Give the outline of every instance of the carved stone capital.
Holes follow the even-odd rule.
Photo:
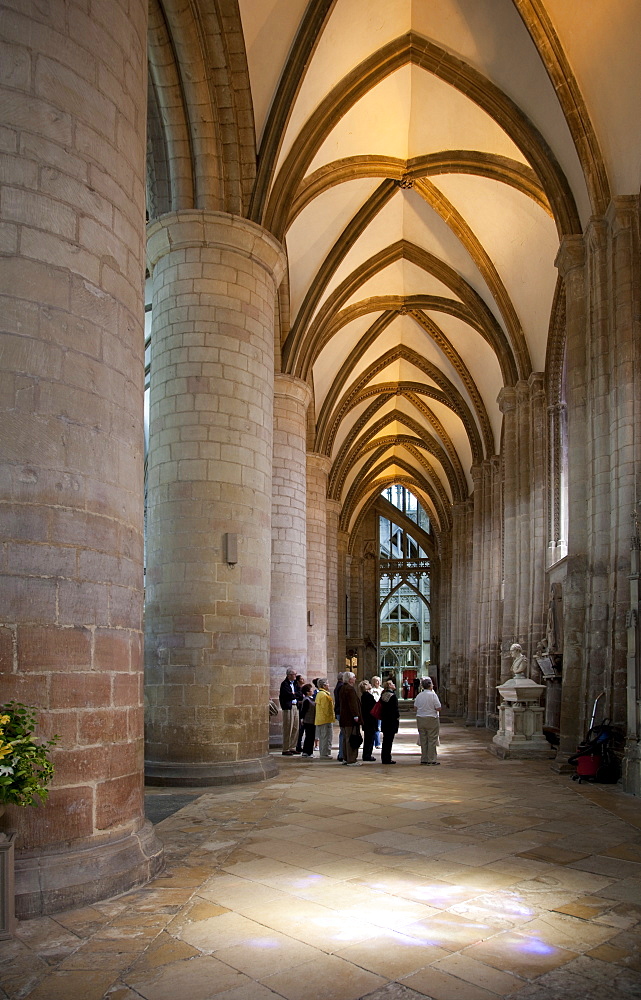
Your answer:
[[[608,222],[603,218],[592,217],[587,224],[584,238],[586,247],[591,253],[600,252],[605,250],[607,246],[608,236]]]
[[[618,196],[613,198],[606,213],[606,219],[613,235],[616,236],[623,231],[632,229],[635,226],[639,211],[639,197],[634,195]]]
[[[151,274],[160,258],[180,250],[206,248],[233,252],[250,259],[268,271],[277,287],[284,276],[286,265],[286,253],[271,233],[247,219],[221,212],[190,209],[165,214],[147,225],[147,263]]]
[[[566,278],[569,273],[584,266],[585,262],[585,246],[583,237],[578,235],[565,235],[561,241],[559,249],[555,261],[555,265],[563,278]]]
[[[328,475],[331,470],[332,464],[332,460],[330,457],[320,453],[312,452],[307,452],[307,467],[313,470]]]
[[[312,399],[312,390],[308,383],[299,378],[288,374],[276,373],[274,379],[274,393],[275,397],[279,396],[294,400],[300,403],[306,411]]]
[[[483,464],[477,464],[472,466],[470,472],[475,491],[480,488],[482,483],[483,477]]]
[[[528,381],[531,397],[545,395],[545,373],[541,372],[532,372],[529,377]]]
[[[504,414],[515,410],[517,402],[517,393],[515,387],[506,386],[501,389],[498,395],[497,400],[500,412]]]

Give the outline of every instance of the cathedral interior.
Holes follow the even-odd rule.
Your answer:
[[[609,859],[566,876],[555,902],[565,922],[584,920],[601,974],[598,997],[641,995],[627,943],[607,943],[641,921],[641,626],[639,620],[641,556],[641,1],[630,0],[0,0],[0,702],[34,706],[42,739],[57,736],[48,801],[33,809],[7,805],[0,828],[11,832],[19,926],[38,928],[70,911],[123,921],[128,911],[106,901],[135,891],[139,915],[164,871],[166,893],[197,884],[168,876],[191,830],[204,864],[198,824],[249,824],[269,814],[284,839],[306,831],[308,860],[329,834],[291,819],[315,793],[326,810],[339,803],[333,855],[348,851],[351,867],[317,859],[316,877],[356,881],[359,850],[367,867],[394,856],[394,835],[448,846],[469,798],[450,878],[461,887],[476,844],[489,893],[511,886],[489,848],[510,824],[526,845],[508,873],[578,865],[602,848]],[[354,817],[382,779],[327,766],[314,779],[280,757],[280,719],[267,714],[287,668],[335,684],[339,670],[392,679],[403,704],[399,775],[384,783],[383,826],[359,826]],[[399,986],[399,969],[355,963],[374,979],[336,991],[336,1000],[367,996],[477,1000],[498,995],[547,1000],[576,994],[530,981],[553,966],[522,973],[466,938],[470,957],[432,955],[432,979],[408,959],[413,982]],[[433,677],[453,747],[450,776],[412,772],[411,701],[421,676]],[[572,786],[567,761],[597,722],[611,725],[618,782],[608,786]],[[511,679],[517,643],[536,698],[534,736],[496,690]],[[231,982],[213,991],[210,983],[190,999],[296,997],[301,983]],[[71,997],[52,951],[39,980],[18,977],[4,997]],[[208,922],[240,891],[222,868],[201,873]],[[146,989],[119,980],[115,1000],[175,997],[172,977]],[[181,808],[157,828],[144,814],[147,801],[173,793]],[[99,1000],[113,982],[86,970],[78,998]],[[418,806],[424,794],[447,821],[444,841]],[[559,823],[554,857],[528,830]],[[608,844],[588,828],[605,808]],[[223,831],[218,861],[239,849]],[[215,962],[198,952],[177,954],[175,962]],[[631,882],[609,898],[608,877]],[[425,880],[427,847],[412,870]],[[254,871],[247,849],[232,861]]]

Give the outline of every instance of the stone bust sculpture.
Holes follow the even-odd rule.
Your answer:
[[[512,673],[515,678],[522,678],[526,677],[527,665],[527,661],[522,651],[521,644],[515,643],[510,646],[510,655],[512,658]]]

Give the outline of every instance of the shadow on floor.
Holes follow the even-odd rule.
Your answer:
[[[165,793],[154,792],[145,792],[145,818],[155,824],[157,824],[184,807],[197,798],[200,793],[182,793],[173,791]]]

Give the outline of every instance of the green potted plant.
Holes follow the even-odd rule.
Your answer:
[[[39,800],[44,802],[48,795],[48,787],[53,775],[53,765],[50,759],[51,748],[61,739],[57,735],[47,741],[39,741],[33,736],[36,725],[36,710],[14,701],[0,706],[0,814],[6,804],[22,806],[34,805]]]
[[[0,817],[8,804],[25,807],[47,799],[48,787],[53,775],[53,764],[50,759],[51,748],[60,740],[59,735],[43,741],[34,738],[36,723],[36,710],[21,703],[12,701],[0,707]],[[0,941],[12,937],[15,927],[15,914],[13,894],[14,884],[13,867],[15,832],[8,834],[0,833]]]

